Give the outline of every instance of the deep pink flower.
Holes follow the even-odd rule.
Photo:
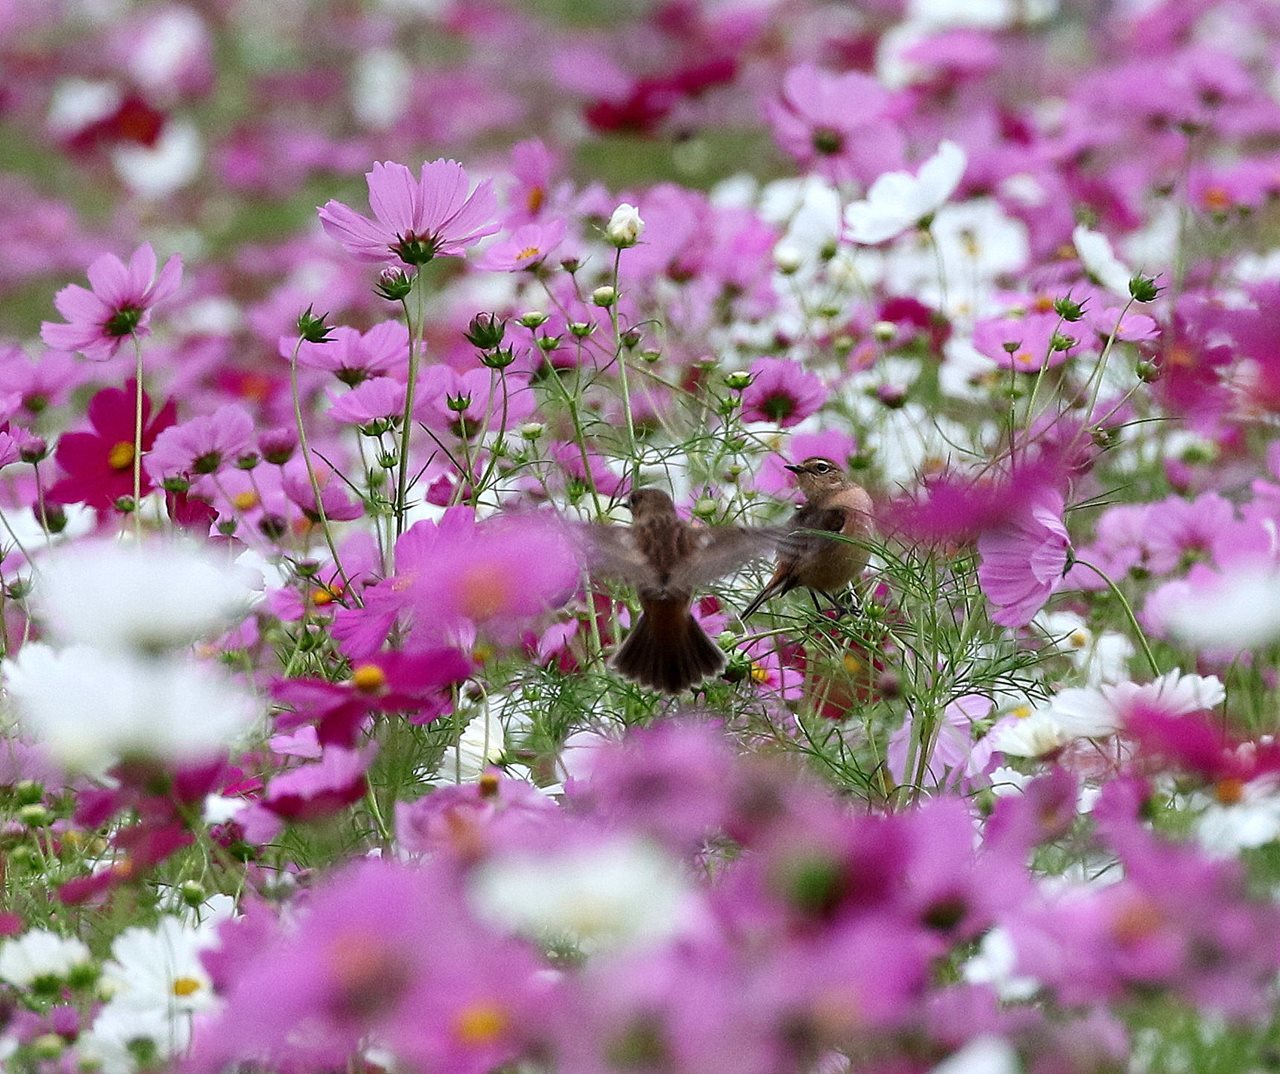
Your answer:
[[[114,356],[127,336],[148,336],[151,307],[175,293],[181,281],[182,263],[179,256],[172,256],[156,276],[156,255],[148,242],[134,252],[127,266],[115,255],[105,253],[91,264],[87,273],[92,290],[71,284],[56,293],[54,305],[68,323],[43,322],[40,336],[47,345],[66,351],[78,351],[91,360],[105,360]]]
[[[82,503],[101,509],[111,508],[120,497],[132,495],[135,423],[135,389],[132,380],[124,389],[108,388],[97,393],[89,402],[86,413],[92,430],[64,434],[58,444],[54,458],[65,475],[46,492],[47,499],[55,503]],[[177,408],[171,400],[152,418],[150,397],[143,395],[143,452],[149,451],[160,433],[174,424]],[[153,487],[144,466],[140,493],[146,495]]]
[[[743,410],[742,415],[744,421],[767,421],[786,427],[796,425],[820,409],[826,402],[828,393],[817,375],[806,371],[798,362],[791,360],[761,357],[751,367],[752,382],[742,393]]]
[[[992,622],[1009,627],[1026,626],[1062,584],[1069,557],[1070,541],[1063,521],[1064,503],[1062,495],[1052,488],[1041,486],[1028,500],[1019,515],[1003,527],[983,534],[978,540],[979,563],[978,574],[980,586],[995,609],[991,616]]]
[[[466,171],[454,160],[438,159],[422,166],[419,179],[415,181],[409,168],[397,163],[376,163],[366,176],[374,221],[333,199],[318,210],[324,229],[352,255],[366,262],[399,261],[414,268],[440,256],[461,256],[469,246],[498,230],[496,201],[491,180],[485,180],[469,193]]]
[[[331,815],[360,799],[364,794],[367,786],[365,774],[374,757],[373,746],[360,750],[329,746],[323,752],[319,761],[288,770],[274,777],[268,785],[263,805],[278,816],[291,820],[312,820]]]
[[[363,721],[373,713],[405,713],[414,724],[427,724],[449,709],[450,698],[445,688],[466,679],[471,671],[471,662],[455,648],[383,653],[354,665],[349,680],[338,683],[317,679],[280,679],[273,684],[272,696],[294,709],[276,716],[276,728],[288,731],[308,721],[315,724],[320,744],[353,747]]]

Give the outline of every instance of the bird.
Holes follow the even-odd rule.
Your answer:
[[[806,587],[818,608],[817,593],[825,595],[841,613],[845,609],[834,594],[863,574],[868,560],[867,541],[873,533],[873,511],[871,499],[863,488],[849,479],[838,465],[828,458],[814,455],[797,464],[788,464],[785,468],[794,473],[807,501],[796,511],[787,528],[793,536],[781,544],[775,570],[769,581],[739,616],[745,621],[773,596],[785,594],[798,587]]]
[[[628,501],[633,523],[628,527],[602,524],[586,524],[588,570],[634,585],[643,611],[612,659],[611,666],[622,676],[672,696],[724,670],[728,660],[690,613],[695,589],[774,551],[785,534],[779,527],[712,526],[698,528],[680,519],[670,495],[652,487],[633,490]]]

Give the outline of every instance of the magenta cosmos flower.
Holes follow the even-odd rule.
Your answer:
[[[416,268],[438,256],[459,256],[478,240],[500,230],[495,218],[497,206],[490,179],[482,182],[469,194],[467,173],[456,161],[441,159],[422,165],[419,179],[415,180],[409,168],[399,163],[376,163],[366,176],[373,221],[342,203],[331,200],[318,210],[325,231],[355,257],[368,262],[398,261]]]
[[[983,534],[977,541],[981,560],[978,570],[979,584],[994,608],[991,618],[997,624],[1012,627],[1026,626],[1061,585],[1069,561],[1070,541],[1063,521],[1064,503],[1062,495],[1052,488],[1041,487],[1027,502],[1026,510],[999,528]]]
[[[61,350],[79,352],[89,359],[103,361],[113,357],[126,337],[149,335],[150,308],[175,293],[181,281],[182,263],[177,255],[170,258],[156,276],[157,259],[151,244],[143,244],[133,253],[127,266],[116,256],[106,253],[91,264],[87,273],[92,291],[73,284],[59,290],[53,304],[68,323],[43,322],[40,337],[49,346]]]

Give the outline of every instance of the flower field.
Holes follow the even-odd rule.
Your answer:
[[[1280,1069],[1280,121],[1280,8],[1271,0],[535,0],[0,0],[0,1069],[22,1074],[1252,1074]]]

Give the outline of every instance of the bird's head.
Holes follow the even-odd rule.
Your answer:
[[[652,488],[640,488],[633,491],[628,500],[628,506],[634,519],[659,515],[675,515],[675,507],[670,495],[660,490]]]
[[[830,459],[818,456],[813,456],[798,464],[788,464],[785,468],[796,475],[797,483],[808,499],[820,498],[825,494],[848,487],[850,483],[843,469]]]

